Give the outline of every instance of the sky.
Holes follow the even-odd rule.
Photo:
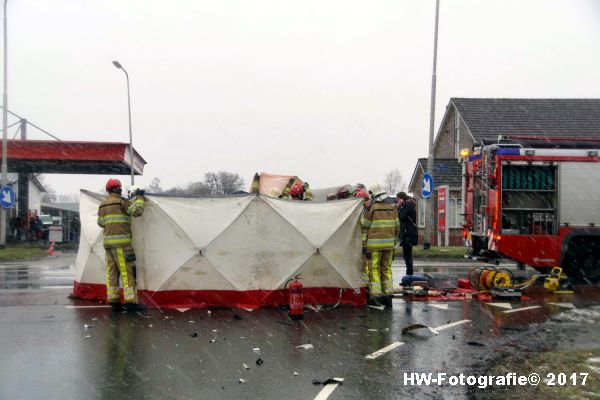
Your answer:
[[[361,182],[368,185],[383,179],[388,170],[399,169],[408,182],[419,157],[427,157],[435,6],[435,0],[354,1],[350,0],[188,0],[155,1],[151,0],[8,0],[8,108],[63,140],[106,141],[129,141],[125,76],[110,63],[117,59],[130,73],[134,146],[148,162],[142,177],[136,178],[136,184],[148,185],[155,176],[161,179],[163,189],[201,180],[206,172],[224,170],[241,174],[249,187],[254,171],[298,175],[316,188]],[[600,0],[441,0],[437,75],[436,132],[450,97],[508,97],[525,98],[600,97]],[[77,193],[79,189],[100,190],[109,176],[87,175],[45,175],[45,183],[61,194]],[[48,139],[43,133],[30,128],[29,139]]]

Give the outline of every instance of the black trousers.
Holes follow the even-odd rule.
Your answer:
[[[405,261],[406,267],[406,275],[413,275],[413,267],[412,250],[412,246],[408,244],[403,244],[402,246],[403,252],[403,256]]]

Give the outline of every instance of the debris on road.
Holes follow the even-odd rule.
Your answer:
[[[197,338],[198,336],[199,335],[195,332],[193,332],[193,333],[189,335],[189,336],[193,338]]]
[[[467,345],[479,347],[485,347],[485,344],[479,342],[473,341],[470,341],[466,342]]]
[[[260,358],[259,357],[256,361],[256,365],[260,367],[261,366],[263,365],[264,361]]]
[[[296,349],[300,349],[309,350],[314,348],[314,346],[312,344],[308,343],[309,344],[304,344],[296,347]]]
[[[241,383],[245,383],[248,381],[242,378],[239,378],[238,382]]]
[[[344,378],[341,378],[335,377],[333,378],[329,378],[323,381],[314,379],[313,382],[312,380],[313,385],[319,385],[338,384],[343,384],[344,380]]]
[[[250,368],[247,364],[243,363],[242,364],[242,365],[245,370],[249,370]]]
[[[426,330],[434,334],[435,335],[439,335],[439,333],[435,329],[423,324],[412,324],[407,326],[402,329],[402,335],[411,333],[415,333],[415,331],[418,331],[422,329]]]

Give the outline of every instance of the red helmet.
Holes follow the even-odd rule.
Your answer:
[[[108,180],[106,184],[106,191],[108,191],[116,189],[121,189],[122,186],[120,181],[117,179],[112,179],[112,178]]]
[[[295,183],[290,190],[290,196],[293,197],[301,197],[305,190],[303,185],[299,183]]]
[[[353,197],[362,197],[368,199],[369,199],[370,196],[369,195],[365,190],[361,189],[358,190],[354,192]]]

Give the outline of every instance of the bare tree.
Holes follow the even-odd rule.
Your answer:
[[[394,195],[401,190],[405,189],[405,185],[403,181],[401,173],[398,169],[393,169],[386,174],[384,180],[384,187],[389,195],[393,196]]]
[[[244,186],[244,181],[237,173],[233,173],[224,171],[218,171],[218,177],[220,184],[220,188],[223,194],[232,194],[241,190]]]
[[[243,179],[236,173],[224,171],[219,171],[217,172],[209,172],[205,174],[204,181],[198,182],[191,182],[184,186],[176,187],[170,189],[164,192],[166,193],[180,195],[192,194],[209,195],[221,196],[224,195],[232,194],[241,190],[244,185]]]
[[[159,178],[155,177],[154,177],[148,187],[148,191],[151,193],[159,193],[163,192],[163,190],[161,186],[161,181]]]

